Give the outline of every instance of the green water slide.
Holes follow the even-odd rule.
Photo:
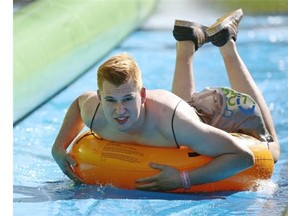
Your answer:
[[[14,12],[13,25],[14,23],[13,48],[14,59],[13,84],[13,109],[14,115],[13,120],[14,124],[18,122],[33,110],[62,89],[115,47],[122,40],[130,33],[140,26],[145,19],[152,13],[157,0],[38,0]]]

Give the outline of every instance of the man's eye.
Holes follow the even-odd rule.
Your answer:
[[[106,102],[114,103],[115,101],[116,100],[110,99],[106,99]]]
[[[124,97],[123,102],[128,102],[134,99],[132,98],[128,97],[130,98],[125,98]]]

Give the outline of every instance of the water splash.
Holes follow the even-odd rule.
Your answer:
[[[274,182],[271,180],[261,180],[257,181],[257,193],[258,195],[271,196],[277,191],[278,187],[278,185]]]

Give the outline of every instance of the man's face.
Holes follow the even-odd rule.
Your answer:
[[[139,118],[142,107],[146,97],[145,90],[143,87],[140,93],[134,82],[130,80],[126,83],[119,86],[116,86],[106,81],[103,82],[103,89],[100,93],[101,97],[101,102],[103,107],[104,113],[109,123],[116,127],[119,131],[126,131],[133,130],[133,128],[136,124]]]

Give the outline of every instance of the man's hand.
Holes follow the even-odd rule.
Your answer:
[[[159,173],[153,176],[140,179],[136,180],[137,186],[136,184],[136,189],[144,190],[157,191],[169,191],[182,187],[182,182],[179,171],[176,169],[170,166],[153,163],[150,163],[150,167],[154,169],[156,169],[160,171]]]
[[[77,166],[77,164],[75,160],[73,159],[69,153],[67,153],[65,157],[68,164],[68,165],[65,171],[67,172],[65,173],[69,178],[75,182],[75,183],[80,184],[84,182],[84,180],[82,179],[77,175],[75,173],[73,169],[73,168]]]
[[[53,156],[58,165],[64,174],[76,183],[79,184],[84,182],[80,177],[76,175],[73,169],[73,167],[76,167],[77,165],[76,161],[72,158],[70,154],[65,151],[67,150],[59,150],[53,152]]]

